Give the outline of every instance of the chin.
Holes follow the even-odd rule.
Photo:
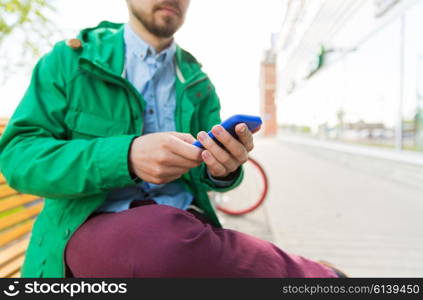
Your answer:
[[[160,24],[159,28],[160,28],[162,32],[167,32],[171,33],[170,36],[171,36],[178,30],[179,26],[175,26],[175,25],[170,26],[169,24],[165,23],[161,24]]]

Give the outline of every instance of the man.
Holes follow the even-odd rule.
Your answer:
[[[45,206],[34,225],[22,272],[23,277],[285,277],[336,277],[335,272],[330,268],[304,258],[287,254],[272,244],[235,231],[222,229],[207,195],[208,190],[225,191],[240,185],[243,174],[242,166],[253,147],[253,137],[244,124],[237,125],[238,141],[218,125],[220,105],[214,87],[193,56],[176,45],[172,36],[183,23],[190,0],[128,0],[129,24],[100,23],[97,27],[82,30],[77,39],[59,43],[36,64],[29,88],[9,123],[0,144],[0,166],[10,186],[20,191],[45,197]],[[204,133],[211,128],[225,149],[221,148]],[[206,150],[192,146],[196,134]]]

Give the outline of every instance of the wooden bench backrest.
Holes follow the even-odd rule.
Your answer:
[[[0,118],[0,137],[3,132],[7,124],[7,121],[9,120],[2,118]]]
[[[20,277],[20,271],[24,258],[25,252],[29,241],[29,237],[35,217],[39,214],[43,206],[42,200],[37,196],[21,194],[9,187],[3,175],[0,172],[0,278],[11,277]],[[5,123],[0,118],[0,137],[5,127]]]

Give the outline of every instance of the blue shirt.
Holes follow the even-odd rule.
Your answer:
[[[146,103],[143,119],[144,121],[144,129],[142,134],[167,131],[176,131],[174,114],[176,105],[176,99],[175,80],[176,76],[174,56],[176,49],[176,45],[173,40],[171,45],[167,48],[158,53],[135,33],[129,25],[125,24],[124,32],[125,52],[125,65],[123,75],[130,81],[143,97]],[[130,204],[134,200],[153,199],[159,204],[169,205],[186,210],[192,202],[194,196],[180,183],[175,181],[160,185],[142,181],[136,185],[128,187],[115,189],[109,192],[103,205],[98,208],[97,211],[107,211],[118,212],[128,209]],[[220,186],[225,186],[230,185],[233,181],[227,181],[215,180],[209,174],[209,178],[216,184]]]

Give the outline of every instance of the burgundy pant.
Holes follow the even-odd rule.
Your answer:
[[[67,245],[65,255],[68,275],[76,277],[279,277],[337,277],[334,271],[318,263],[299,256],[288,254],[271,243],[234,230],[213,227],[196,212],[190,212],[165,205],[154,204],[137,206],[121,212],[94,214],[74,233]]]

